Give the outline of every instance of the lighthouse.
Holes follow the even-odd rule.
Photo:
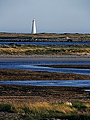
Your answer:
[[[32,24],[32,32],[30,33],[35,34],[36,34],[36,23],[35,19],[33,19]]]

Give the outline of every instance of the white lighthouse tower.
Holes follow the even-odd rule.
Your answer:
[[[32,24],[32,32],[30,33],[35,34],[36,34],[36,23],[35,19],[33,19]]]

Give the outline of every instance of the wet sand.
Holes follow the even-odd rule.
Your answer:
[[[90,87],[86,88],[76,87],[78,88],[72,87],[52,87],[34,86],[24,86],[8,85],[0,85],[0,102],[3,103],[10,102],[8,103],[17,102],[21,103],[23,102],[25,103],[30,102],[28,103],[42,102],[46,101],[47,102],[57,102],[74,101],[90,101],[90,92],[85,92],[84,89],[90,89]],[[46,55],[29,55],[30,56],[23,55],[25,56],[17,55],[4,55],[0,56],[0,61],[90,61],[90,56],[88,55],[61,55],[63,56],[49,55],[50,56]],[[10,75],[9,78],[10,80]],[[17,75],[16,76],[17,78]]]
[[[90,61],[90,55],[0,55],[0,61]]]
[[[71,64],[67,65],[61,65],[57,64],[59,65],[37,65],[40,66],[46,67],[59,68],[71,68],[84,69],[90,69],[90,65],[69,65]]]
[[[0,69],[0,81],[25,81],[29,80],[27,81],[38,80],[90,80],[90,75],[83,75],[79,74],[67,73],[62,73],[50,72],[36,71],[21,70],[13,69]]]
[[[49,103],[55,102],[59,102],[76,101],[88,101],[86,102],[90,101],[90,92],[88,91],[83,91],[86,89],[90,89],[90,87],[62,87],[52,87],[44,86],[46,87],[42,86],[31,86],[15,85],[0,85],[0,102],[3,103],[27,103],[44,102],[51,102]]]

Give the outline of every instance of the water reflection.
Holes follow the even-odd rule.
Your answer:
[[[85,69],[71,68],[58,68],[44,67],[37,66],[25,65],[21,65],[20,67],[26,70],[40,71],[53,72],[67,73],[72,73],[81,74],[90,75],[90,69]]]
[[[15,69],[22,69],[26,70],[39,71],[55,72],[70,73],[82,74],[86,75],[90,75],[90,69],[84,69],[70,68],[55,68],[47,67],[37,66],[40,65],[59,65],[57,64],[61,65],[65,65],[66,64],[67,65],[68,64],[72,65],[70,64],[77,65],[90,65],[90,64],[89,60],[88,62],[79,62],[81,61],[75,62],[71,62],[67,61],[69,62],[55,61],[29,61],[31,62],[27,61],[21,61],[13,62],[15,61],[11,62],[13,61],[9,62],[0,62],[0,68]]]
[[[4,45],[8,45],[12,43],[14,43],[18,45],[25,44],[25,45],[27,44],[31,44],[34,45],[32,44],[37,45],[79,45],[77,44],[82,45],[90,45],[90,42],[0,42],[0,44]]]
[[[25,85],[38,86],[65,86],[78,87],[89,87],[90,85],[90,80],[50,80],[44,81],[46,80],[42,81],[36,81],[38,80],[34,81],[0,81],[0,84],[4,84],[17,85]]]
[[[79,45],[77,44],[82,45],[90,45],[90,42],[0,42],[0,44],[4,45],[8,45],[12,43],[14,43],[18,45],[24,44],[25,45],[29,44],[36,45]]]

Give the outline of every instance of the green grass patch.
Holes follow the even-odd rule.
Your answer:
[[[14,112],[14,109],[12,109],[12,105],[10,104],[0,104],[0,112]]]
[[[73,104],[72,105],[73,107],[78,109],[79,110],[83,109],[84,110],[87,108],[85,104],[86,103],[76,101],[71,103]]]

